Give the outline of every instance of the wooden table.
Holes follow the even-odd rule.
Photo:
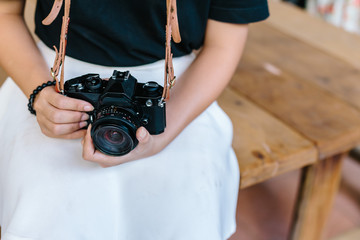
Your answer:
[[[234,126],[234,138],[233,145],[238,158],[241,174],[241,189],[289,171],[302,168],[302,175],[289,239],[319,240],[339,185],[342,162],[348,151],[360,143],[360,37],[345,32],[305,13],[289,5],[275,1],[270,1],[271,18],[265,22],[251,25],[249,38],[243,58],[229,86],[219,99],[219,103],[232,119]]]

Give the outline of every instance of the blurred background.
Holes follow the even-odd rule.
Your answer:
[[[303,8],[312,15],[317,16],[336,26],[343,28],[347,31],[355,33],[360,34],[360,0],[284,0],[291,3],[302,8]]]
[[[238,210],[238,230],[230,240],[283,240],[287,239],[297,189],[299,181],[300,171],[293,171],[240,191],[239,195]],[[345,160],[342,172],[342,178],[339,191],[335,199],[334,205],[326,226],[323,239],[330,240],[360,240],[360,158],[359,151],[355,149],[351,153]],[[279,0],[275,2],[281,2],[292,5],[309,15],[342,29],[348,33],[355,35],[360,35],[360,0]],[[310,23],[305,20],[304,25]],[[319,46],[323,39],[319,39]],[[270,15],[273,14],[270,7]],[[303,19],[297,19],[300,23]]]
[[[230,240],[283,240],[287,239],[288,229],[290,224],[291,216],[299,180],[300,171],[293,171],[240,191],[239,197],[238,214],[237,218],[238,224],[238,230]],[[360,239],[360,185],[359,181],[360,171],[360,162],[355,156],[350,156],[346,158],[343,170],[343,176],[339,192],[335,200],[333,209],[325,230],[324,239],[335,240],[356,240]],[[360,0],[286,0],[287,4],[291,4],[310,15],[316,16],[320,19],[354,34],[360,34]],[[25,16],[30,29],[33,30],[33,14],[36,0],[27,0]],[[0,67],[0,86],[6,78],[5,73]]]

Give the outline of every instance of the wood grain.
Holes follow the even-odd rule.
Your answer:
[[[360,53],[360,36],[345,31],[337,27],[332,25],[317,17],[311,16],[306,12],[290,4],[273,0],[269,0],[269,4],[271,16],[267,21],[272,26],[288,35],[298,39],[327,53],[328,54],[340,59],[352,66],[360,69],[360,63],[359,59]]]
[[[277,30],[267,23],[260,23],[262,24],[253,25],[250,32],[247,47],[247,51],[262,56],[263,60],[272,65],[281,71],[286,71],[291,74],[313,83],[331,92],[335,95],[360,109],[360,71],[347,63],[305,43]]]
[[[333,201],[338,189],[341,176],[341,172],[342,164],[345,154],[340,154],[318,162],[318,163],[305,168],[304,167],[302,178],[299,195],[297,199],[297,205],[295,210],[293,228],[290,235],[290,239],[295,240],[318,240],[322,239],[322,233],[321,229],[323,229],[333,204]]]
[[[237,155],[241,173],[241,177],[240,186],[244,188],[278,175],[282,173],[303,167],[317,161],[317,152],[313,144],[272,116],[267,113],[251,102],[228,88],[224,92],[219,99],[219,104],[230,117],[233,123],[234,131],[233,147]]]
[[[331,240],[359,240],[360,238],[360,228],[358,227],[356,228],[351,230],[340,235],[330,239]]]
[[[319,150],[320,158],[325,158],[332,155],[346,151],[353,147],[359,142],[360,136],[360,113],[355,109],[337,97],[325,90],[299,76],[292,71],[287,71],[272,64],[272,62],[264,51],[250,51],[250,49],[246,48],[242,61],[231,82],[230,87],[237,92],[247,97],[288,125],[316,144]],[[299,65],[304,70],[315,71],[310,63]],[[277,55],[276,49],[272,48],[272,42],[263,42],[271,49],[273,49],[272,54]],[[289,49],[288,53],[281,55],[284,62],[293,52]]]

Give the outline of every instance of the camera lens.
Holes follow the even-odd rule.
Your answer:
[[[106,140],[111,143],[116,144],[121,144],[123,143],[125,138],[123,136],[121,133],[121,132],[111,129],[107,131],[104,135]]]
[[[96,127],[93,132],[92,136],[93,142],[96,148],[102,152],[109,155],[119,156],[127,154],[129,152],[136,146],[137,142],[134,141],[134,135],[133,131],[124,125],[118,125],[110,124],[106,125],[102,124]]]

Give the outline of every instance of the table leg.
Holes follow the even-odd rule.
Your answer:
[[[294,240],[321,240],[323,229],[333,204],[333,201],[338,189],[341,177],[342,162],[346,154],[340,154],[320,161],[310,166],[303,168],[299,190],[292,223],[290,235],[289,239]]]

